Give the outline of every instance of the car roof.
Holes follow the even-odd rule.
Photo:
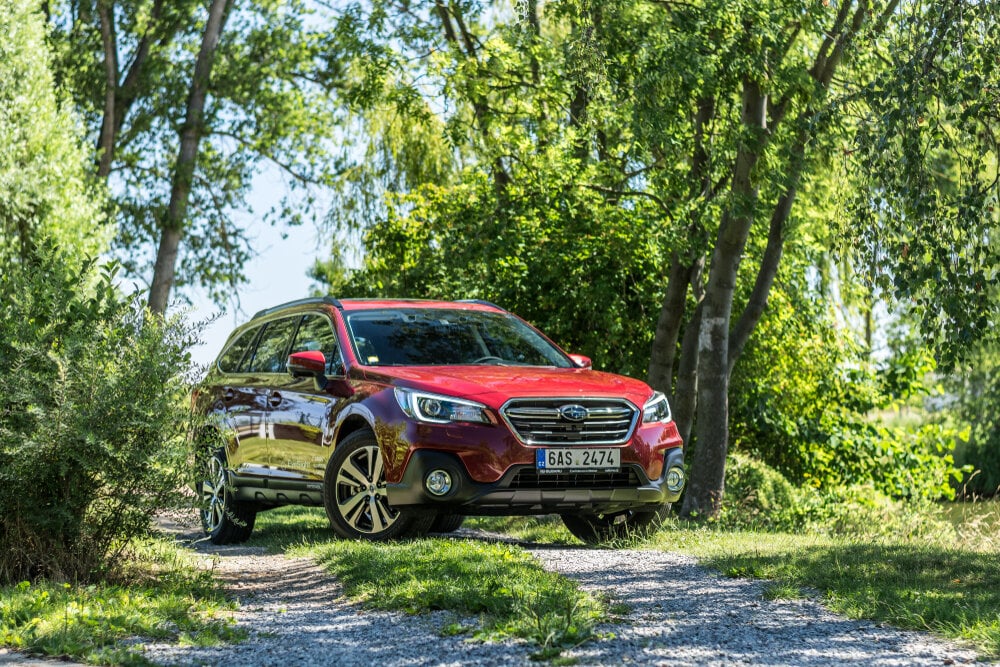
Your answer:
[[[390,308],[431,308],[496,311],[502,309],[495,305],[484,301],[472,300],[449,301],[418,299],[341,299],[343,311],[368,310]]]
[[[504,312],[502,308],[486,301],[480,300],[465,300],[451,301],[420,299],[394,299],[390,298],[376,299],[357,299],[353,298],[337,299],[327,296],[295,300],[264,309],[256,313],[251,320],[301,307],[320,305],[327,305],[346,312],[391,308],[434,308],[455,310],[498,311]]]

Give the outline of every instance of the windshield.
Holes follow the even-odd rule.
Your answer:
[[[563,353],[521,320],[505,313],[460,310],[407,308],[356,311],[347,314],[346,319],[358,360],[363,364],[376,366],[435,365],[516,365],[570,367],[575,366]]]

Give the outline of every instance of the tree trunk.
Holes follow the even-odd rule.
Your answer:
[[[698,360],[697,345],[700,329],[702,308],[701,295],[698,294],[699,303],[686,327],[682,341],[680,361],[673,396],[675,401],[671,403],[675,420],[680,436],[685,444],[690,444],[690,436],[694,420],[697,403],[698,379]]]
[[[153,312],[161,315],[165,313],[173,283],[194,172],[196,167],[199,143],[203,132],[203,116],[215,54],[227,14],[228,0],[212,0],[202,42],[195,66],[185,118],[180,134],[180,148],[175,167],[170,201],[166,217],[162,226],[161,235],[149,298],[149,308]]]
[[[113,11],[107,0],[98,0],[97,7],[104,54],[105,86],[104,110],[98,146],[98,177],[105,180],[109,177],[114,152],[116,129],[119,125],[116,121],[116,101],[118,86],[118,71],[117,42],[113,20]]]
[[[671,254],[671,262],[666,293],[655,330],[648,373],[648,383],[655,389],[671,395],[671,381],[676,353],[677,341],[683,320],[687,293],[692,273],[692,267],[683,265],[677,252]]]
[[[729,207],[723,216],[709,271],[698,336],[697,445],[693,454],[688,487],[681,513],[685,516],[712,517],[719,515],[724,488],[725,459],[728,447],[729,330],[737,273],[753,219],[757,196],[751,175],[766,141],[766,100],[758,83],[748,77],[743,81],[742,124],[747,138],[739,149],[734,166]]]

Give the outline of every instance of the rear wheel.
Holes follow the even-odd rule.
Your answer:
[[[458,514],[451,514],[444,513],[436,515],[430,527],[429,532],[436,533],[450,533],[458,530],[464,522],[465,516]]]
[[[628,510],[612,514],[561,514],[564,525],[575,537],[588,544],[597,544],[632,537],[645,537],[659,528],[669,511],[671,504],[667,503],[652,510]]]
[[[206,461],[202,480],[197,483],[197,490],[201,497],[200,516],[203,528],[212,543],[219,545],[244,542],[250,537],[254,526],[257,512],[256,507],[252,504],[238,501],[234,499],[226,467],[225,452],[217,451]]]
[[[392,508],[388,502],[382,454],[374,435],[363,429],[347,436],[334,452],[327,465],[324,488],[324,504],[333,530],[340,536],[351,539],[386,540],[408,535],[426,534],[434,515],[418,515],[404,510]]]

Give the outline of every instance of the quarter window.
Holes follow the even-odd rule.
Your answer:
[[[260,331],[260,327],[255,327],[244,332],[229,345],[219,358],[217,363],[220,370],[226,373],[239,373],[242,361],[244,369],[248,364],[250,355],[246,353],[252,346],[254,340]]]

